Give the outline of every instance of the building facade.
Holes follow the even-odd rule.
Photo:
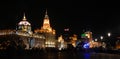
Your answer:
[[[54,29],[52,29],[51,25],[50,27],[50,22],[49,17],[47,13],[47,11],[46,9],[45,16],[43,22],[43,27],[42,25],[41,29],[37,29],[36,28],[35,33],[39,34],[43,34],[45,37],[45,47],[47,48],[48,47],[55,48],[56,46],[56,39],[55,38],[56,34]]]
[[[16,34],[22,36],[20,39],[23,40],[24,44],[25,42],[26,48],[25,49],[39,48],[42,49],[40,48],[44,48],[45,44],[45,39],[44,35],[40,34],[33,33],[31,30],[32,26],[31,28],[31,25],[27,20],[25,16],[25,13],[22,20],[22,22],[21,20],[18,24],[18,28],[16,32]],[[24,37],[23,38],[23,36],[24,36]]]
[[[16,45],[22,44],[26,45],[24,47],[24,49],[28,49],[39,48],[39,49],[46,48],[50,48],[48,47],[53,48],[57,47],[56,46],[56,43],[57,41],[55,37],[56,37],[56,34],[54,29],[52,29],[51,25],[50,27],[50,22],[49,17],[47,13],[47,9],[45,15],[43,22],[43,27],[42,25],[41,29],[36,29],[34,32],[30,29],[32,29],[31,24],[31,23],[27,21],[27,19],[25,15],[25,12],[22,19],[18,24],[15,30],[0,30],[0,37],[5,37],[9,36],[11,38],[14,40],[15,43],[16,41]],[[12,38],[14,38],[14,36],[18,37],[15,39]],[[23,42],[21,43],[17,42],[19,41]],[[0,46],[2,46],[2,43],[0,43]]]

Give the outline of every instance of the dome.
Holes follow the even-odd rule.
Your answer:
[[[22,20],[22,21],[19,22],[18,25],[32,25],[27,21],[25,20],[27,20],[25,16],[25,13]]]
[[[24,20],[22,21],[21,21],[17,24],[20,25],[31,25],[28,21]]]

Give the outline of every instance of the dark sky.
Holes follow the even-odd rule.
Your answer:
[[[21,21],[24,11],[26,14],[26,16],[28,20],[32,25],[32,29],[41,28],[45,12],[45,11],[47,7],[49,18],[50,18],[51,26],[56,30],[58,34],[60,34],[62,33],[64,28],[69,28],[72,34],[73,33],[78,34],[80,35],[83,31],[84,30],[90,30],[92,31],[94,35],[102,35],[108,33],[106,32],[120,33],[120,13],[119,2],[117,1],[108,1],[86,0],[79,1],[75,0],[67,0],[69,1],[61,0],[55,0],[57,1],[49,0],[19,0],[13,1],[9,0],[5,0],[0,2],[0,29],[15,29],[15,27],[19,21]]]

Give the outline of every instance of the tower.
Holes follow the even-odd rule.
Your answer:
[[[47,11],[46,9],[45,16],[43,21],[43,25],[41,29],[42,30],[44,30],[41,32],[52,33],[50,34],[55,34],[55,30],[51,28],[50,23],[49,17],[47,13]]]
[[[47,10],[46,10],[44,19],[42,29],[46,29],[50,32],[52,29],[50,26],[49,16],[47,14]]]
[[[22,21],[21,20],[18,24],[18,28],[16,32],[17,35],[21,35],[20,36],[19,40],[22,40],[26,46],[25,49],[30,49],[34,44],[33,43],[34,39],[30,38],[24,38],[27,36],[28,37],[32,35],[31,26],[31,25],[27,20],[24,12],[23,16]],[[22,36],[24,37],[21,37]]]
[[[55,37],[55,30],[51,28],[53,27],[50,26],[50,22],[49,17],[47,13],[47,10],[46,10],[44,19],[43,20],[43,27],[42,25],[41,29],[39,29],[35,30],[35,33],[39,33],[44,35],[45,37],[45,47],[55,47],[55,40],[56,42]]]

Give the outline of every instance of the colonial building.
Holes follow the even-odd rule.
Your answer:
[[[67,42],[65,41],[64,40],[61,34],[58,38],[58,44],[57,42],[58,48],[59,50],[66,49],[67,49]]]
[[[11,37],[9,38],[13,40],[12,41],[16,42],[16,45],[20,46],[18,45],[23,46],[23,44],[25,49],[40,48],[38,49],[50,47],[55,48],[56,46],[56,41],[58,40],[55,40],[55,35],[56,37],[55,33],[56,34],[54,29],[52,29],[52,27],[50,25],[50,21],[48,16],[47,11],[46,11],[43,23],[43,27],[42,25],[41,29],[38,29],[33,32],[31,29],[32,29],[31,24],[31,23],[27,21],[27,19],[25,15],[25,12],[22,19],[18,24],[16,28],[17,29],[11,30],[0,30],[0,37],[3,37],[1,38],[6,37]],[[4,48],[4,46],[1,48],[2,44],[3,44],[5,43],[0,43],[0,49],[2,49]],[[22,43],[19,43],[20,40]],[[8,41],[10,41],[9,39]]]
[[[37,33],[42,34],[45,36],[45,47],[50,47],[54,48],[56,44],[55,35],[56,34],[54,29],[52,29],[51,25],[50,27],[50,22],[49,17],[47,13],[47,9],[45,15],[43,22],[43,27],[42,25],[41,29],[37,29],[36,28],[35,33],[39,34]]]
[[[21,20],[18,24],[18,30],[17,28],[16,34],[21,36],[20,39],[23,40],[24,44],[25,42],[26,48],[24,49],[38,48],[44,48],[44,43],[45,39],[44,41],[45,37],[43,35],[34,33],[31,31],[31,25],[27,20],[25,16],[25,13],[22,20],[22,22]],[[24,37],[23,38],[23,36],[24,36]]]

